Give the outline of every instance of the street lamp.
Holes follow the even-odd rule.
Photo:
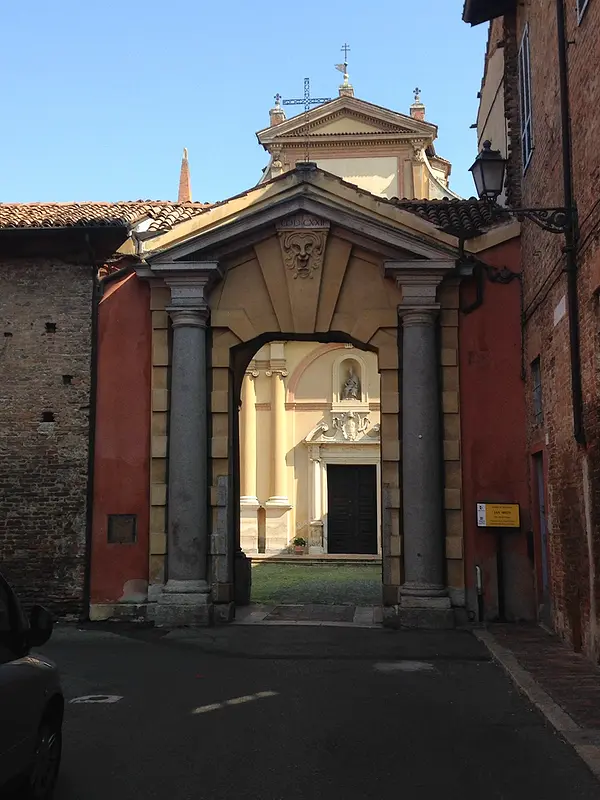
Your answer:
[[[574,210],[563,207],[532,208],[511,208],[500,206],[495,202],[503,189],[507,161],[498,150],[491,150],[491,141],[487,140],[483,142],[483,148],[470,168],[478,195],[482,200],[486,200],[492,208],[492,212],[496,214],[515,214],[516,218],[525,217],[549,232],[563,234],[572,229],[574,222]]]

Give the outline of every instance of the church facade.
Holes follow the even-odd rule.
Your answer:
[[[271,111],[271,125],[257,136],[270,155],[262,180],[247,192],[212,206],[193,203],[184,195],[177,204],[84,204],[78,207],[0,206],[3,280],[10,291],[0,300],[10,374],[0,422],[7,435],[2,455],[8,465],[19,455],[20,472],[4,478],[7,509],[28,500],[15,532],[0,548],[3,568],[18,586],[35,584],[35,553],[57,610],[97,618],[148,617],[161,626],[230,621],[247,597],[248,556],[287,552],[300,537],[310,554],[359,553],[381,558],[384,621],[400,627],[448,627],[482,613],[493,619],[501,598],[511,618],[531,618],[532,571],[527,548],[528,499],[523,437],[518,285],[492,281],[484,291],[497,302],[483,304],[482,270],[519,269],[518,223],[496,224],[483,203],[457,199],[448,187],[450,165],[434,153],[435,130],[418,99],[406,116],[356,99],[346,81],[338,98],[288,121],[278,103]],[[502,540],[477,526],[477,503],[519,503],[521,527]],[[43,331],[43,361],[52,368],[37,371],[30,293],[41,273],[55,290],[38,299],[45,316],[61,316]],[[56,336],[67,337],[78,355],[77,370],[69,363],[70,350],[56,346]],[[50,536],[40,524],[39,508],[55,515]],[[44,459],[53,459],[64,479],[44,471]],[[505,583],[498,583],[498,552],[502,553]],[[61,380],[61,411],[52,410]],[[36,485],[23,478],[35,463]],[[21,416],[25,401],[35,410]]]

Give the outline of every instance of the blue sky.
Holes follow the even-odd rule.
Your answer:
[[[430,0],[426,4],[399,0],[304,0],[300,3],[241,0],[171,0],[167,3],[147,0],[34,0],[3,4],[0,58],[0,87],[3,97],[0,130],[0,202],[150,199],[176,199],[182,147],[188,147],[194,200],[217,201],[256,184],[268,156],[258,144],[254,133],[267,125],[275,92],[287,97],[302,97],[304,76],[311,78],[312,96],[336,97],[341,76],[333,66],[344,59],[340,47],[349,42],[349,77],[357,97],[407,114],[417,84],[421,89],[428,120],[438,125],[437,153],[453,162],[451,187],[464,197],[474,194],[468,169],[476,154],[476,135],[468,126],[475,122],[487,31],[485,25],[472,29],[461,21],[463,0]]]

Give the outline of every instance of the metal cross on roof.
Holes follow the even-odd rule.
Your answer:
[[[420,102],[420,95],[421,89],[417,87],[413,90],[414,94],[415,102],[418,103]]]
[[[310,98],[310,78],[304,78],[304,97],[292,99],[283,100],[283,105],[304,105],[305,111],[305,119],[304,124],[301,130],[305,137],[305,161],[309,162],[309,136],[308,115],[311,105],[317,105],[328,101],[332,98]]]

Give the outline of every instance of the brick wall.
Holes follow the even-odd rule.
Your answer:
[[[0,263],[0,569],[17,590],[24,603],[41,602],[58,614],[80,614],[84,579],[92,302],[92,268],[52,261],[29,261],[16,259],[10,263]]]
[[[600,550],[600,468],[597,378],[599,353],[597,295],[600,273],[598,180],[600,176],[598,133],[600,126],[600,41],[596,35],[600,24],[600,2],[591,0],[580,25],[577,21],[575,2],[566,2],[570,95],[573,139],[573,179],[581,231],[578,258],[578,293],[581,323],[581,350],[587,447],[578,447],[573,435],[568,313],[562,313],[568,297],[564,270],[563,237],[548,233],[527,222],[523,224],[522,237],[526,330],[528,443],[531,451],[542,450],[546,459],[551,583],[555,626],[565,637],[594,656],[598,655],[596,608],[600,603],[598,582]],[[521,195],[522,206],[563,205],[561,130],[555,1],[538,0],[519,5],[516,20],[506,22],[510,31],[513,21],[516,47],[526,24],[530,27],[534,153],[512,199]],[[541,363],[544,418],[542,426],[534,423],[530,362],[539,355]],[[514,78],[506,111],[514,119],[517,91]],[[514,184],[522,173],[520,166],[511,177]],[[586,469],[591,481],[586,487]]]

